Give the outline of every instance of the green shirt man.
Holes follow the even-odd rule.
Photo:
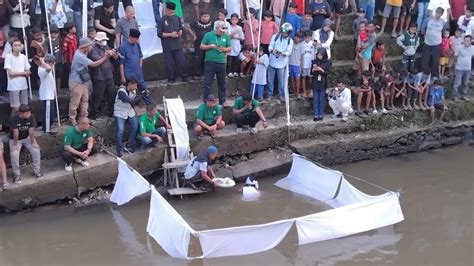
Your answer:
[[[217,130],[225,127],[225,123],[222,119],[222,111],[220,106],[216,104],[217,100],[213,94],[209,94],[205,102],[201,103],[196,111],[196,124],[194,129],[198,139],[202,138],[204,132],[207,131],[211,137],[215,137]]]
[[[155,128],[156,122],[161,115],[159,111],[155,111],[157,112],[150,118],[147,113],[142,114],[139,119],[139,129],[138,134],[141,135],[141,133],[152,133],[157,129]]]
[[[244,125],[249,125],[251,133],[256,134],[257,132],[256,124],[261,120],[263,121],[263,127],[267,129],[268,125],[263,112],[259,106],[259,102],[251,97],[249,92],[244,91],[241,96],[236,98],[233,104],[233,110],[234,120],[237,125],[237,133],[241,133]]]
[[[223,32],[220,35],[216,34],[216,31],[206,32],[202,40],[201,45],[205,45],[209,47],[206,49],[204,61],[208,61],[218,63],[226,63],[226,54],[229,50],[222,50],[231,46],[230,39],[229,35]]]
[[[88,128],[80,132],[75,128],[77,127],[70,125],[65,132],[63,144],[65,145],[69,145],[73,148],[75,149],[79,149],[85,142],[89,137],[92,137],[92,131]]]

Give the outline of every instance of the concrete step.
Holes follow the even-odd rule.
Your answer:
[[[331,45],[331,54],[333,62],[341,60],[354,60],[354,50],[355,46],[353,42],[353,38],[352,35],[345,35],[340,38]],[[392,38],[387,34],[382,35],[378,36],[378,41],[384,43],[386,51],[386,57],[394,56],[398,56],[403,54],[403,50],[396,43],[396,39]]]

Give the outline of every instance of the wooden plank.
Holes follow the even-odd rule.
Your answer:
[[[172,162],[163,163],[162,166],[165,169],[172,169],[186,167],[189,161],[187,160],[176,160]]]
[[[173,196],[178,195],[184,195],[199,194],[206,193],[210,191],[195,190],[191,188],[183,187],[184,188],[179,188],[169,189],[167,190],[169,194]]]

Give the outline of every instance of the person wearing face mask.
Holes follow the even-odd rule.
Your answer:
[[[101,113],[110,117],[113,115],[113,108],[116,91],[114,81],[114,67],[109,57],[104,63],[96,67],[90,67],[93,88],[92,99],[91,119],[95,119]],[[106,52],[111,49],[107,44],[108,40],[109,40],[105,32],[98,32],[95,38],[95,42],[90,53],[88,54],[88,58],[94,61],[98,60],[103,57]],[[112,57],[118,57],[115,53]]]
[[[108,43],[109,47],[114,47],[115,36],[116,18],[114,10],[114,0],[104,0],[102,5],[94,8],[94,26],[98,32],[100,31],[106,33],[108,38]]]

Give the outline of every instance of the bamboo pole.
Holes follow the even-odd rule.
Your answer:
[[[258,58],[259,57],[261,33],[262,18],[263,10],[263,0],[261,0],[260,3],[259,22],[259,30],[257,38],[257,45],[256,58]],[[254,99],[255,89],[256,85],[257,84],[253,83],[252,90],[252,99]],[[256,72],[255,75],[255,81],[257,80],[258,72]],[[253,77],[252,78],[253,80]]]
[[[24,16],[23,9],[23,5],[22,0],[19,0],[20,11],[22,28],[23,37],[24,49],[26,57],[28,58],[28,52],[27,39],[25,27]],[[30,101],[33,98],[31,84],[31,79],[29,75],[27,78],[28,84]]]

